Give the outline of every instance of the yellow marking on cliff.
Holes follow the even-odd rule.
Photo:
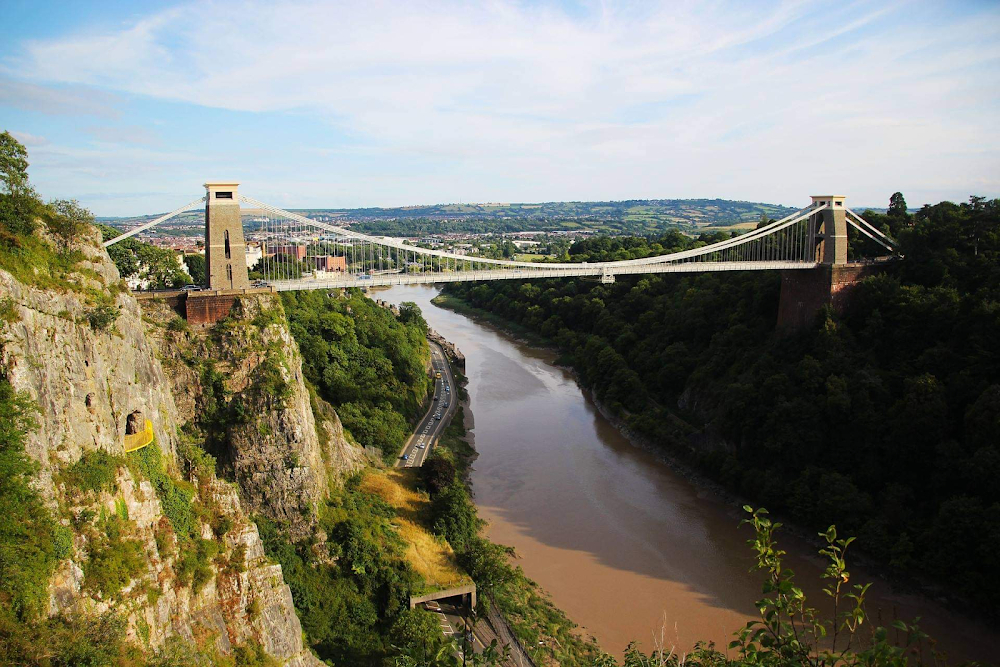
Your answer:
[[[124,436],[123,448],[125,453],[132,452],[147,446],[154,440],[153,426],[151,420],[145,419],[145,430],[133,434]]]

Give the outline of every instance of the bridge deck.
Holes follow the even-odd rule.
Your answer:
[[[277,291],[283,291],[361,287],[430,284],[452,282],[533,279],[588,276],[595,277],[637,274],[668,273],[695,273],[717,271],[812,269],[819,265],[814,262],[788,261],[740,261],[736,262],[691,262],[671,264],[652,264],[609,268],[596,264],[591,268],[538,269],[442,272],[410,274],[392,274],[368,275],[340,274],[334,277],[308,278],[274,281],[269,284]]]

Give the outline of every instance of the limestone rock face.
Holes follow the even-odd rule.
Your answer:
[[[134,598],[129,633],[131,639],[154,649],[161,648],[170,636],[179,636],[193,642],[207,636],[211,638],[217,648],[226,654],[236,645],[256,640],[271,655],[291,665],[314,666],[321,664],[303,644],[300,624],[295,613],[290,590],[283,580],[281,566],[268,562],[256,527],[243,512],[235,488],[215,478],[199,484],[203,499],[218,506],[231,523],[231,528],[220,539],[224,544],[225,560],[213,564],[213,578],[198,591],[178,584],[176,571],[179,556],[173,542],[166,541],[167,549],[162,554],[156,536],[169,525],[152,485],[146,479],[137,483],[131,474],[123,468],[118,473],[116,493],[102,493],[89,507],[111,513],[117,511],[117,502],[123,504],[147,555],[147,572],[128,587],[134,592],[144,587],[145,595]],[[101,613],[112,607],[111,603],[82,593],[84,574],[76,559],[65,561],[50,582],[50,613],[86,611]],[[215,537],[210,527],[204,526],[203,536]],[[86,540],[81,540],[78,551],[86,550]]]
[[[279,299],[271,295],[249,295],[238,298],[229,317],[210,331],[194,331],[184,334],[164,333],[162,343],[178,402],[186,420],[196,420],[207,391],[216,391],[204,385],[205,378],[186,361],[213,359],[213,370],[224,378],[227,406],[225,422],[216,426],[224,431],[224,450],[219,455],[226,471],[239,485],[242,500],[252,512],[259,512],[285,526],[296,539],[306,536],[314,527],[318,504],[328,493],[331,484],[362,466],[363,450],[347,441],[336,413],[319,399],[311,396],[304,382],[301,353],[287,326]],[[150,304],[150,317],[174,317],[168,309]],[[319,430],[312,405],[323,406]]]
[[[120,285],[119,273],[94,238],[80,242],[77,248],[94,259],[86,264],[100,279],[79,275],[78,282],[85,288],[111,296],[118,317],[105,330],[96,329],[89,320],[99,309],[85,290],[50,290],[22,284],[0,269],[0,295],[11,297],[19,320],[5,325],[0,350],[0,363],[5,367],[14,388],[26,391],[37,404],[42,417],[38,430],[29,436],[26,452],[41,463],[52,461],[68,463],[78,460],[85,450],[101,449],[111,453],[121,453],[129,414],[137,410],[151,420],[157,441],[165,452],[174,453],[177,423],[172,392],[148,335],[139,305]]]
[[[285,666],[316,667],[322,664],[303,644],[302,632],[281,567],[265,557],[262,542],[247,508],[281,518],[285,502],[290,519],[304,507],[313,508],[338,470],[347,470],[362,458],[351,453],[335,415],[325,415],[322,424],[338,443],[332,447],[318,437],[308,394],[302,380],[301,357],[282,320],[268,325],[256,333],[240,333],[242,323],[213,341],[210,333],[168,332],[120,284],[114,265],[92,235],[77,245],[89,259],[79,266],[85,270],[70,277],[81,289],[46,289],[22,283],[0,269],[0,299],[11,298],[17,318],[12,323],[0,319],[0,360],[14,389],[27,392],[39,406],[39,428],[29,436],[26,450],[40,465],[35,483],[61,523],[73,533],[71,556],[60,563],[49,584],[49,613],[100,613],[111,608],[127,616],[129,637],[152,654],[173,637],[214,644],[222,653],[248,641],[258,642]],[[191,490],[196,502],[225,520],[225,531],[198,520],[200,537],[215,542],[219,555],[208,562],[211,574],[197,592],[178,576],[178,542],[154,484],[120,464],[114,490],[80,492],[67,484],[63,473],[89,451],[102,450],[127,461],[136,454],[122,454],[123,436],[142,429],[149,418],[173,480]],[[180,470],[178,426],[197,419],[198,402],[204,391],[197,363],[180,354],[216,357],[234,396],[246,401],[261,419],[233,426],[233,463],[240,489],[213,476],[201,479]],[[143,567],[114,600],[106,600],[86,584],[86,567],[98,519],[90,517],[124,516],[129,537],[142,543]],[[260,390],[261,364],[280,350],[281,403]],[[101,303],[117,312],[109,327],[93,316]],[[171,337],[197,340],[185,348],[170,343]],[[244,312],[243,323],[261,312]],[[271,429],[266,437],[257,426]]]

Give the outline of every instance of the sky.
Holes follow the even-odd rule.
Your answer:
[[[463,202],[517,202],[714,197],[804,206],[812,194],[845,194],[850,206],[885,206],[891,193],[902,190],[911,208],[943,200],[964,201],[972,194],[1000,197],[1000,2],[844,2],[717,0],[699,2],[364,0],[353,2],[64,2],[1,0],[4,28],[0,48],[0,125],[28,147],[32,183],[45,198],[75,198],[101,216],[129,216],[172,210],[202,195],[205,180],[238,180],[242,193],[278,206],[299,208],[389,206]]]

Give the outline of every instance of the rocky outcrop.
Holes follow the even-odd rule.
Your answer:
[[[100,449],[113,453],[120,453],[129,415],[137,410],[152,422],[157,440],[165,451],[173,454],[178,424],[171,389],[149,339],[138,303],[123,288],[116,269],[93,238],[75,248],[91,258],[84,273],[74,274],[75,288],[47,289],[21,283],[0,269],[0,295],[11,297],[18,320],[6,325],[0,345],[0,359],[14,387],[27,392],[40,408],[39,429],[28,438],[27,453],[42,464],[76,462],[85,450]]]
[[[311,398],[303,377],[301,353],[288,328],[279,298],[273,295],[242,295],[234,305],[229,317],[211,330],[172,331],[163,326],[162,346],[170,364],[179,406],[187,419],[196,422],[207,392],[214,390],[205,386],[204,363],[210,361],[213,371],[225,384],[225,417],[217,424],[206,426],[220,431],[224,448],[219,454],[227,474],[239,485],[242,499],[251,512],[259,512],[287,528],[294,539],[305,537],[314,527],[319,502],[327,496],[332,483],[363,466],[363,450],[347,441],[336,413],[327,405],[318,428],[313,408],[322,402]],[[176,316],[164,305],[148,304],[151,318],[168,323]]]
[[[209,639],[221,653],[228,653],[234,646],[254,641],[286,665],[313,666],[322,664],[304,646],[289,587],[283,581],[281,567],[266,559],[256,525],[246,516],[236,492],[230,485],[214,478],[201,483],[200,501],[211,503],[228,522],[229,529],[218,538],[208,524],[200,526],[203,537],[220,541],[220,555],[212,565],[213,575],[200,590],[178,583],[178,553],[160,502],[149,480],[137,479],[125,468],[119,469],[115,493],[105,492],[72,507],[77,516],[83,511],[125,514],[130,524],[130,538],[140,541],[146,556],[146,571],[131,582],[119,599],[106,600],[83,591],[84,573],[79,563],[90,546],[86,534],[76,535],[74,558],[64,561],[50,583],[50,613],[102,613],[112,608],[131,608],[129,635],[134,642],[155,649],[163,646],[169,637],[179,636],[197,645]]]
[[[62,561],[50,582],[50,613],[100,613],[111,608],[127,617],[129,637],[152,653],[177,636],[225,653],[241,643],[256,642],[285,665],[311,667],[321,664],[303,644],[301,628],[280,566],[267,560],[251,511],[292,519],[301,506],[313,508],[335,476],[360,461],[344,438],[335,414],[324,412],[318,436],[297,348],[282,321],[259,322],[264,302],[245,303],[230,328],[193,334],[170,318],[150,316],[122,286],[117,271],[93,235],[76,245],[89,258],[59,280],[26,284],[0,269],[0,295],[6,314],[0,321],[0,360],[14,389],[25,392],[39,405],[38,429],[29,436],[26,451],[40,464],[36,484],[73,540],[70,556]],[[196,420],[203,391],[200,361],[216,357],[232,399],[242,400],[252,418],[232,426],[233,464],[240,490],[208,473],[183,465],[179,426]],[[87,583],[88,564],[102,537],[100,521],[117,516],[130,542],[140,544],[141,564],[121,590],[106,598]],[[123,454],[123,436],[142,430],[149,419],[171,480],[181,495],[166,495],[134,466],[139,454]],[[95,449],[118,457],[114,490],[82,492],[66,480],[66,470]],[[180,573],[180,559],[203,541],[214,546],[200,564],[209,570],[197,585]],[[173,526],[178,502],[188,503],[197,524],[182,555]],[[284,387],[280,398],[267,394],[265,378]],[[277,375],[262,372],[274,360]],[[174,504],[169,517],[160,498]]]

